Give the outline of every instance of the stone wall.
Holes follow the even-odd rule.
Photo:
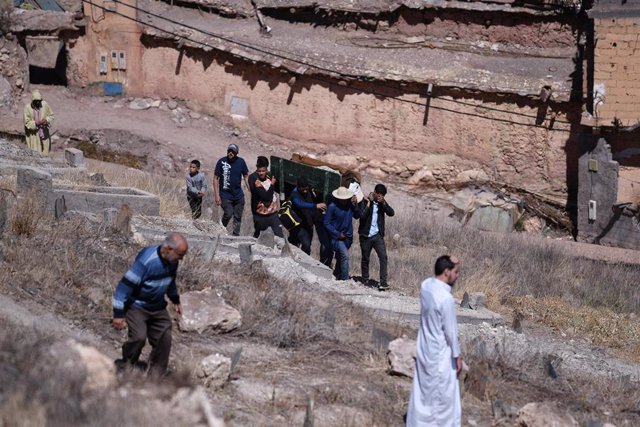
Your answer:
[[[611,125],[614,120],[619,120],[621,125],[626,126],[636,124],[640,119],[640,55],[636,54],[639,47],[640,17],[608,17],[594,20],[596,40],[594,55],[594,102],[598,120],[603,126]]]

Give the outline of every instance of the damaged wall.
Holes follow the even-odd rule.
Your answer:
[[[142,57],[144,93],[157,96],[189,99],[196,107],[219,115],[231,113],[232,103],[246,105],[246,114],[264,131],[314,145],[317,150],[365,157],[369,160],[398,160],[401,164],[388,169],[402,176],[408,163],[431,164],[435,156],[442,155],[443,163],[434,165],[444,180],[453,180],[460,171],[480,167],[490,178],[548,194],[564,194],[567,171],[565,150],[571,139],[571,132],[515,125],[430,108],[427,126],[424,126],[425,106],[372,95],[357,89],[363,88],[377,92],[391,90],[372,83],[359,83],[349,87],[327,85],[308,77],[297,77],[292,85],[291,74],[241,61],[235,62],[230,55],[189,50],[182,54],[160,42],[149,41]],[[458,112],[523,122],[523,117],[490,112],[474,106],[463,106],[432,99],[432,107],[445,107]],[[493,103],[480,99],[464,99],[473,104],[489,106],[535,116],[537,109],[512,103]],[[374,164],[369,164],[372,174],[382,177],[386,173]],[[405,94],[403,98],[424,104],[426,98]],[[560,114],[557,119],[566,120],[566,115]],[[390,95],[399,96],[399,92],[391,91]]]
[[[103,81],[122,82],[127,96],[175,97],[188,100],[193,108],[222,116],[231,114],[248,118],[263,131],[297,141],[300,147],[326,155],[342,155],[346,166],[365,171],[379,179],[393,175],[415,184],[438,186],[455,183],[460,173],[474,169],[481,171],[490,179],[544,194],[567,198],[567,181],[571,187],[577,173],[577,160],[567,160],[574,144],[576,131],[569,123],[579,115],[579,105],[559,102],[551,103],[554,110],[551,115],[535,101],[524,96],[458,91],[440,92],[443,97],[470,103],[463,105],[432,98],[428,117],[425,113],[425,97],[411,94],[426,92],[426,85],[411,90],[396,83],[390,88],[383,83],[343,81],[328,77],[296,76],[282,69],[263,65],[259,62],[240,59],[229,53],[185,47],[177,50],[175,41],[141,35],[141,28],[133,21],[86,4],[87,36],[67,41],[69,52],[68,84],[84,86]],[[127,52],[127,70],[114,70],[110,56],[106,73],[99,73],[100,54],[115,51]],[[98,0],[98,4],[133,18],[133,9],[115,3]],[[550,129],[548,117],[554,114],[558,123]],[[542,116],[541,127],[533,126],[537,116]],[[482,106],[506,110],[502,112],[489,111]],[[392,97],[399,97],[415,103],[404,102]],[[529,127],[509,123],[527,123]],[[383,92],[386,96],[372,95]]]

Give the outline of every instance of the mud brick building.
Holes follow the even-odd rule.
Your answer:
[[[267,133],[295,141],[301,152],[311,152],[377,179],[406,183],[421,189],[466,184],[470,178],[509,186],[566,207],[583,240],[593,241],[608,225],[615,206],[621,200],[634,201],[640,193],[639,154],[635,128],[640,108],[633,108],[638,99],[637,0],[619,4],[606,0],[595,3],[563,1],[476,1],[306,0],[257,0],[255,6],[244,0],[179,1],[128,0],[65,0],[65,9],[76,13],[60,12],[58,27],[39,30],[30,16],[38,11],[21,11],[22,27],[15,30],[28,61],[35,50],[28,47],[27,38],[37,36],[57,37],[63,44],[55,70],[64,74],[64,84],[101,90],[117,88],[126,96],[173,97],[186,100],[190,108],[240,123],[248,122]],[[611,148],[596,151],[611,154],[611,161],[618,165],[617,180],[605,193],[616,193],[615,202],[595,200],[597,220],[582,220],[585,203],[578,194],[587,194],[586,206],[594,194],[582,191],[592,175],[582,173],[581,165],[601,137]],[[267,38],[260,30],[260,21],[272,28]]]

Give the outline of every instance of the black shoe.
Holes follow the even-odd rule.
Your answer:
[[[365,284],[366,287],[373,288],[378,288],[378,283],[376,280],[372,279],[368,279]]]
[[[389,289],[389,285],[386,283],[380,283],[378,286],[378,290],[381,291],[387,291],[385,290]]]

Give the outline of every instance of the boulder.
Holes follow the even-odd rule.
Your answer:
[[[434,177],[433,172],[426,167],[423,167],[417,171],[409,178],[407,182],[412,185],[416,185],[422,182],[428,183],[434,181]]]
[[[131,101],[129,105],[129,109],[136,110],[145,110],[150,108],[152,104],[152,103],[145,99],[144,99],[137,98],[132,101]]]
[[[205,391],[200,385],[194,388],[185,387],[178,389],[169,404],[172,421],[174,425],[183,426],[199,426],[204,425],[210,427],[224,427],[225,423],[222,419],[214,415],[210,402]]]
[[[389,343],[387,355],[389,366],[388,372],[393,375],[403,375],[412,378],[415,370],[416,348],[416,341],[407,339],[405,336],[394,340]]]
[[[117,381],[115,364],[112,359],[101,353],[97,349],[80,343],[72,339],[55,342],[45,350],[40,356],[34,367],[34,372],[38,372],[38,375],[52,375],[52,369],[56,370],[56,375],[63,377],[71,383],[80,385],[83,393],[105,390],[116,385]]]
[[[49,198],[53,193],[53,180],[51,174],[36,168],[24,167],[17,170],[17,193],[19,199],[32,198],[35,204],[41,207],[43,214],[46,210],[49,203]]]
[[[231,370],[231,359],[218,353],[216,353],[206,357],[200,361],[195,371],[195,375],[199,381],[201,381],[205,388],[219,388],[223,386],[229,378]]]
[[[376,178],[383,179],[387,177],[387,173],[382,170],[383,169],[369,167],[366,171],[368,175],[369,175],[374,178]]]
[[[171,110],[175,110],[178,106],[177,102],[174,100],[170,100],[166,102],[168,103],[166,104],[170,111]]]
[[[476,169],[466,170],[459,173],[456,177],[455,181],[460,184],[463,184],[471,182],[484,182],[489,181],[489,177],[484,171]]]
[[[241,325],[241,315],[236,309],[228,305],[220,295],[213,288],[209,288],[201,291],[188,292],[181,295],[181,302],[183,310],[183,314],[178,323],[180,330],[187,332],[194,332],[202,333],[208,330],[224,333],[234,330]]]
[[[560,410],[555,404],[546,402],[534,402],[524,405],[518,412],[514,425],[520,427],[577,427],[579,425],[571,415]]]
[[[116,368],[112,359],[103,354],[96,349],[92,347],[81,344],[73,340],[68,340],[67,342],[71,349],[77,353],[80,357],[82,365],[86,372],[86,378],[83,387],[84,392],[104,390],[116,385],[117,381],[116,374]]]
[[[324,156],[321,159],[327,163],[353,170],[357,169],[359,165],[359,162],[356,156],[348,155],[328,154]]]

